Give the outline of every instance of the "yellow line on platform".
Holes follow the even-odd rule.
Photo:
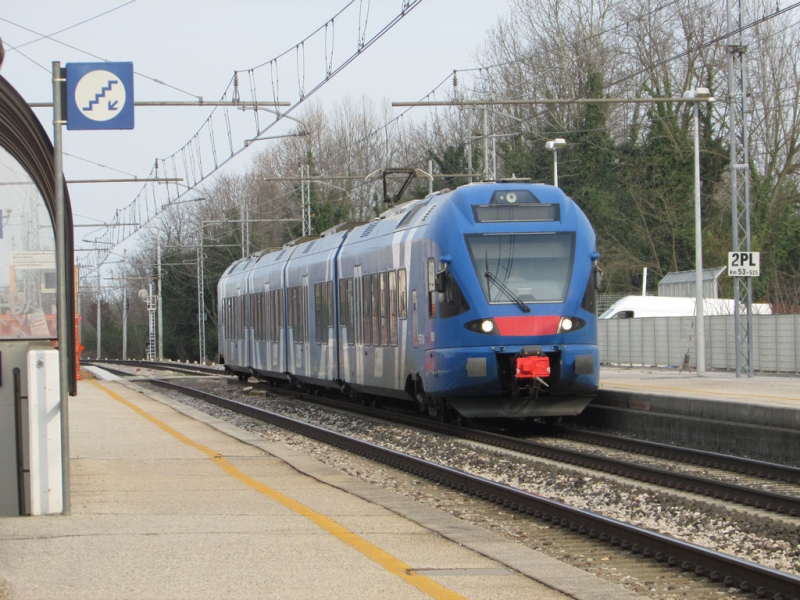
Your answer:
[[[229,475],[249,487],[285,506],[296,513],[308,519],[341,541],[350,546],[394,575],[399,577],[433,598],[444,600],[465,600],[462,596],[448,589],[429,578],[418,574],[408,565],[382,549],[370,543],[331,519],[245,474],[229,462],[218,452],[191,439],[113,391],[90,379],[91,383],[118,401],[188,446],[192,447],[209,457],[216,465]]]

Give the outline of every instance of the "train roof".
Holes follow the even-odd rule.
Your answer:
[[[558,221],[570,214],[572,207],[579,210],[572,200],[559,188],[547,184],[533,183],[525,179],[508,179],[499,181],[471,183],[454,189],[436,192],[424,198],[403,203],[387,210],[370,222],[354,228],[348,240],[351,243],[392,233],[397,230],[420,226],[432,219],[439,208],[448,205],[460,211],[472,222],[547,221]],[[487,207],[478,210],[473,207]]]
[[[571,217],[573,210],[581,211],[576,204],[557,187],[541,183],[532,183],[526,179],[505,179],[497,181],[470,183],[451,190],[447,189],[435,192],[421,199],[412,200],[392,207],[366,223],[350,222],[333,226],[318,236],[309,236],[289,242],[280,250],[263,251],[234,262],[222,276],[290,259],[289,257],[323,250],[339,243],[342,237],[346,235],[345,244],[352,244],[392,234],[396,231],[421,226],[436,218],[435,213],[445,207],[459,212],[472,222],[549,221],[559,221]],[[444,219],[450,217],[443,212]]]

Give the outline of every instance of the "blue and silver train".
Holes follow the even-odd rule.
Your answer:
[[[555,417],[579,414],[597,393],[599,377],[595,294],[601,275],[594,231],[581,209],[557,187],[516,179],[467,185],[395,206],[369,223],[335,227],[313,239],[288,244],[278,251],[258,253],[234,262],[219,280],[219,354],[226,371],[240,377],[313,388],[336,388],[355,398],[391,397],[417,403],[420,410],[439,417]]]

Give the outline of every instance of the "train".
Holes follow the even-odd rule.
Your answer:
[[[245,380],[251,377],[278,385],[337,390],[356,400],[388,398],[415,404],[419,411],[441,420],[512,418],[551,420],[579,414],[595,396],[599,385],[596,298],[602,275],[594,230],[581,208],[558,187],[520,179],[467,184],[394,206],[367,223],[337,225],[313,239],[300,239],[274,251],[261,251],[236,261],[225,270],[218,283],[218,321],[219,359],[228,373]]]

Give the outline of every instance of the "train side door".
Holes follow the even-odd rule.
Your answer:
[[[353,347],[353,360],[351,364],[349,374],[350,380],[363,385],[364,379],[363,375],[364,371],[364,316],[362,270],[362,266],[358,265],[354,267],[353,277],[354,295],[354,316],[355,344]]]
[[[303,360],[302,367],[302,373],[307,376],[310,372],[311,360],[311,353],[308,349],[308,343],[310,339],[309,323],[309,297],[309,286],[308,275],[303,275],[302,280],[302,303],[303,335],[301,347]]]

